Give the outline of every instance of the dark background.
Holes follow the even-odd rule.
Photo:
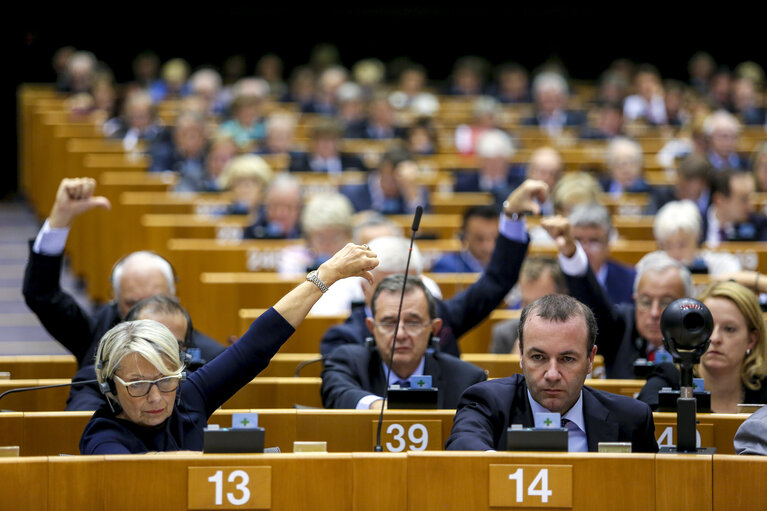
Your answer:
[[[572,2],[564,4],[537,2],[523,6],[508,3],[503,7],[491,7],[485,2],[459,8],[436,3],[417,6],[389,2],[378,6],[348,6],[302,7],[298,2],[271,7],[251,6],[220,6],[216,3],[161,5],[116,2],[93,4],[70,3],[65,7],[50,7],[31,2],[7,18],[3,38],[10,53],[5,83],[6,154],[14,155],[0,173],[0,198],[17,190],[16,121],[15,95],[17,86],[25,82],[51,82],[55,78],[50,63],[53,52],[64,44],[91,51],[114,70],[118,83],[131,79],[130,63],[138,52],[151,48],[163,59],[183,57],[194,67],[206,65],[220,66],[228,55],[245,54],[251,70],[260,56],[270,51],[283,57],[287,76],[293,67],[307,62],[312,48],[320,41],[337,45],[343,64],[349,66],[361,58],[376,57],[385,62],[404,55],[426,66],[432,80],[446,79],[455,60],[462,55],[481,55],[494,64],[513,60],[532,70],[551,57],[562,61],[573,78],[594,80],[616,57],[655,64],[664,78],[687,79],[687,62],[695,51],[708,51],[718,63],[731,68],[745,60],[754,60],[767,69],[766,8],[732,2],[711,7],[701,3],[680,4],[665,2],[618,2],[597,7]]]

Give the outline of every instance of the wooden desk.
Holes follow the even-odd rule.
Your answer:
[[[71,355],[33,355],[31,356],[0,356],[0,372],[10,372],[11,379],[30,379],[71,378],[77,370],[77,363],[75,357]]]

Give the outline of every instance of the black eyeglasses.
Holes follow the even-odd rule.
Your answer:
[[[152,386],[156,385],[161,392],[166,393],[174,391],[178,388],[182,375],[178,374],[160,378],[155,380],[143,380],[128,382],[126,382],[116,375],[113,377],[124,386],[131,397],[142,397],[146,395],[150,392]]]

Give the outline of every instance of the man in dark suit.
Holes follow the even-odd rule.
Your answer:
[[[650,191],[650,199],[644,214],[655,215],[660,208],[668,202],[687,199],[696,203],[703,218],[710,204],[710,180],[714,169],[706,157],[698,154],[692,154],[687,156],[679,163],[676,174],[676,182],[673,187],[653,187]]]
[[[76,357],[79,366],[87,365],[93,359],[97,345],[104,333],[120,322],[134,304],[142,299],[158,294],[175,296],[175,275],[169,262],[156,254],[144,251],[131,253],[116,264],[111,277],[115,300],[90,314],[81,308],[72,296],[62,290],[59,283],[65,244],[71,222],[79,215],[96,207],[108,209],[110,204],[107,198],[93,196],[95,180],[87,178],[62,179],[51,213],[37,237],[31,244],[30,256],[25,273],[23,292],[27,304],[50,334]],[[192,341],[192,347],[199,348],[203,359],[210,360],[224,350],[224,346],[195,330]]]
[[[596,204],[585,204],[575,208],[568,218],[572,227],[574,237],[580,243],[587,255],[591,268],[600,284],[605,290],[612,303],[633,303],[633,286],[636,275],[634,269],[609,259],[609,242],[612,231],[612,226],[609,212],[604,206]]]
[[[412,214],[420,204],[428,213],[428,191],[416,182],[419,169],[411,154],[400,148],[393,148],[385,153],[382,157],[377,170],[370,173],[366,183],[362,184],[350,184],[341,186],[339,191],[349,199],[357,212],[368,210],[373,210],[386,215],[397,214]]]
[[[356,155],[339,152],[339,144],[342,128],[336,120],[322,118],[312,130],[312,148],[310,152],[292,153],[289,165],[289,172],[314,172],[336,174],[346,170],[366,171],[367,169],[360,158]]]
[[[427,351],[431,338],[439,332],[442,321],[436,314],[436,301],[418,277],[411,277],[405,282],[403,273],[384,278],[378,285],[371,301],[373,318],[366,318],[366,325],[374,337],[375,346],[346,345],[336,349],[324,363],[321,388],[323,404],[326,408],[342,408],[373,409],[382,407],[385,387],[396,384],[407,387],[411,376],[432,376],[432,386],[438,389],[438,408],[455,408],[460,395],[468,387],[487,378],[483,370],[448,354]],[[399,327],[393,342],[403,284],[405,291]],[[388,364],[391,359],[393,343],[394,355],[390,372]]]
[[[435,273],[476,273],[484,271],[491,259],[498,234],[498,213],[495,206],[483,205],[469,208],[464,212],[460,238],[464,249],[459,252],[446,254],[436,261],[431,270]]]
[[[720,242],[735,241],[767,241],[767,217],[753,212],[753,197],[755,186],[753,175],[745,172],[729,170],[715,172],[711,180],[711,205],[703,218],[702,240],[713,246],[717,246]]]
[[[545,202],[548,187],[541,181],[527,180],[510,194],[499,224],[500,233],[490,263],[485,271],[475,283],[451,299],[437,301],[437,316],[444,320],[439,334],[441,351],[455,356],[459,355],[457,339],[484,319],[499,305],[516,281],[527,250],[528,238],[525,221],[516,217],[524,211],[540,212],[539,202]],[[320,352],[326,356],[339,346],[345,344],[363,345],[369,332],[366,326],[366,318],[370,315],[369,308],[374,288],[365,285],[365,303],[353,308],[350,316],[343,324],[332,327],[321,337]],[[377,269],[373,273],[376,283],[387,275]]]
[[[633,304],[614,304],[604,291],[590,267],[583,247],[574,238],[570,224],[567,219],[560,216],[543,219],[542,225],[556,242],[559,252],[559,264],[565,276],[570,295],[581,301],[593,310],[597,320],[599,336],[597,342],[600,354],[604,356],[607,378],[635,378],[633,363],[640,357],[654,362],[656,350],[662,347],[662,334],[660,328],[660,318],[665,307],[676,299],[693,295],[693,284],[690,272],[686,267],[662,251],[651,252],[643,257],[636,265],[636,291]]]
[[[451,434],[446,443],[447,450],[506,450],[507,429],[514,423],[529,427],[534,425],[534,413],[554,412],[560,414],[568,431],[568,451],[573,452],[597,451],[599,442],[631,442],[633,452],[657,452],[652,412],[647,405],[630,398],[592,389],[583,385],[587,375],[591,372],[596,351],[596,322],[589,308],[571,297],[564,295],[548,295],[537,300],[523,310],[520,320],[520,345],[523,374],[480,383],[469,388],[460,398]]]

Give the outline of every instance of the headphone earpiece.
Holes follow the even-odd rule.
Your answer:
[[[440,337],[438,336],[432,336],[430,339],[428,349],[433,350],[435,353],[440,351]]]
[[[376,347],[375,341],[374,337],[370,336],[365,338],[364,344],[367,349],[375,349]]]

